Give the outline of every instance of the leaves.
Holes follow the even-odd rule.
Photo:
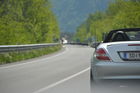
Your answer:
[[[83,36],[87,41],[87,38],[93,38],[92,41],[94,41],[96,37],[96,40],[100,41],[104,38],[103,37],[102,35],[107,32],[114,29],[127,28],[131,28],[140,27],[140,8],[140,4],[139,0],[116,0],[115,2],[111,3],[105,12],[97,12],[93,14],[90,14],[89,18],[86,21],[84,26],[83,24],[77,29],[81,29],[79,30],[81,31],[77,30],[75,37],[75,38],[81,40],[79,41],[83,42]]]
[[[56,39],[58,40],[60,35],[58,24],[54,14],[53,13],[50,8],[50,2],[47,1],[49,0],[1,0],[0,3],[0,45],[21,44],[40,43],[55,42],[59,42],[53,40]]]

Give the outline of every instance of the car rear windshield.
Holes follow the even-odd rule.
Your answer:
[[[111,39],[110,37],[109,40],[106,42],[113,42],[126,41],[140,41],[140,31],[118,31],[114,33],[111,35]]]
[[[131,41],[140,41],[140,31],[133,31],[129,32],[126,32],[127,35]]]

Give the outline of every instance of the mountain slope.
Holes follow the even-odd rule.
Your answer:
[[[107,6],[109,1],[112,1],[110,0],[51,0],[53,7],[52,9],[56,15],[60,24],[61,31],[64,32],[68,31],[71,32],[75,32],[75,31],[77,27],[78,26],[83,22],[84,22],[90,13],[93,13],[98,10],[104,11]]]

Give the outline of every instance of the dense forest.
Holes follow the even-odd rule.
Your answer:
[[[23,44],[42,43],[46,43],[57,42],[59,38],[60,34],[58,24],[56,18],[54,14],[51,10],[51,5],[49,1],[50,0],[0,0],[0,45],[4,45],[19,44]]]
[[[109,5],[105,12],[99,11],[93,14],[90,14],[87,20],[77,28],[77,31],[75,36],[74,39],[75,40],[78,42],[90,42],[96,40],[101,41],[103,38],[104,33],[105,33],[111,30],[116,29],[125,28],[129,28],[140,27],[140,0],[115,0],[115,1],[109,4]]]

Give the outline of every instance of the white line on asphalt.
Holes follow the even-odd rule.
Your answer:
[[[47,86],[38,90],[32,93],[40,93],[45,91],[56,86],[65,82],[71,79],[84,73],[90,70],[90,66],[89,68],[83,70],[75,74],[68,77],[57,82]]]
[[[68,51],[68,48],[65,48],[65,52],[64,50],[63,52],[56,55],[45,58],[41,59],[37,60],[39,59],[36,60],[24,63],[15,64],[13,65],[0,67],[0,69],[5,69],[19,66],[29,64],[34,63],[38,61],[44,61],[48,59],[52,59],[52,58],[60,56],[64,54]]]

